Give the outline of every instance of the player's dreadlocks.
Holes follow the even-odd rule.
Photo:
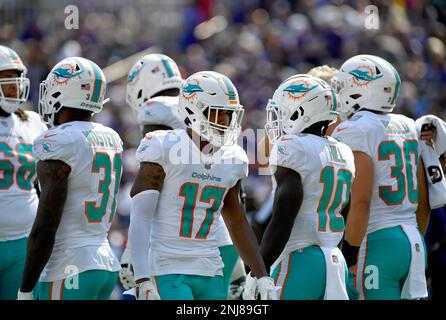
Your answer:
[[[24,122],[28,121],[29,117],[27,113],[23,109],[19,108],[13,113],[16,114],[19,118],[20,120]]]

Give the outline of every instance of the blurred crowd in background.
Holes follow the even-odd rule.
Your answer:
[[[18,52],[28,67],[31,86],[29,110],[37,110],[38,90],[40,84],[54,64],[68,56],[82,56],[94,61],[103,68],[152,46],[173,58],[179,65],[184,77],[201,70],[215,70],[230,77],[238,89],[241,102],[245,106],[244,128],[263,128],[267,101],[281,81],[293,74],[306,72],[314,66],[326,64],[338,68],[348,57],[364,53],[378,55],[386,59],[396,67],[403,81],[395,112],[415,118],[430,112],[446,120],[446,0],[423,1],[419,0],[372,1],[314,0],[162,0],[105,0],[101,1],[83,0],[0,0],[0,43],[10,46]],[[126,150],[124,174],[121,188],[117,218],[110,234],[111,242],[119,257],[126,242],[129,219],[129,191],[137,166],[132,156],[142,136],[134,115],[124,101],[126,78],[122,77],[107,86],[107,96],[112,99],[96,117],[97,121],[115,129],[123,138]],[[427,241],[434,268],[429,270],[432,283],[443,284],[436,297],[446,294],[445,271],[446,262],[445,241],[446,229],[445,212],[441,209],[432,213],[436,228],[431,227]],[[256,175],[256,164],[251,164],[252,174],[245,183],[247,194],[247,210],[252,219],[270,192],[270,177]],[[63,9],[74,3],[79,10],[79,29],[66,30],[64,23],[67,16]],[[371,4],[378,7],[379,29],[367,29],[365,23]],[[117,288],[115,298],[119,300],[120,294]]]

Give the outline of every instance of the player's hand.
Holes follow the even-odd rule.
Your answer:
[[[259,279],[257,279],[258,292],[259,291],[261,300],[278,300],[278,291],[280,288],[275,286],[274,281],[272,278],[268,277],[263,277]]]
[[[21,292],[20,290],[18,291],[17,300],[34,300],[33,292],[32,291],[30,292]]]
[[[246,277],[247,276],[243,276],[238,279],[235,280],[230,283],[229,294],[229,300],[241,300],[245,285]]]
[[[356,265],[349,267],[348,278],[347,280],[346,278],[346,287],[349,300],[359,300],[360,296],[360,294],[356,288],[355,287],[354,278],[355,280],[356,269]]]
[[[431,123],[425,123],[424,125],[423,123],[421,130],[421,134],[420,138],[425,141],[426,144],[430,146],[432,146],[435,140],[435,126]]]
[[[257,281],[255,277],[252,277],[250,273],[246,276],[245,284],[242,296],[243,300],[256,300],[257,294],[258,294]]]
[[[137,292],[137,300],[161,300],[158,292],[155,286],[152,281],[153,280],[147,280],[137,285]]]
[[[280,287],[276,287],[272,278],[268,277],[264,277],[257,279],[248,274],[246,277],[245,287],[242,296],[244,300],[256,300],[260,293],[260,300],[278,300],[278,292],[280,289]]]
[[[127,290],[128,290],[136,286],[135,279],[134,281],[134,276],[133,267],[131,261],[131,255],[130,251],[127,246],[122,255],[120,263],[121,265],[121,269],[119,272],[119,279],[123,287]]]

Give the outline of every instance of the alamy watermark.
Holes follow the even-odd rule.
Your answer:
[[[65,7],[64,12],[67,15],[64,22],[64,25],[67,30],[78,29],[79,29],[79,10],[77,6],[73,5],[69,5]]]
[[[365,14],[364,27],[369,30],[378,30],[380,27],[379,11],[377,6],[373,5],[370,5],[365,8],[364,13]]]

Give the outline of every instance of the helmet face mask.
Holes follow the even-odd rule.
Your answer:
[[[185,123],[195,132],[213,145],[218,147],[234,145],[241,131],[241,123],[244,112],[243,107],[239,102],[238,94],[235,87],[229,79],[225,76],[216,72],[205,71],[196,73],[185,80],[180,93],[179,107],[180,113],[185,120]]]
[[[30,82],[26,76],[27,74],[27,69],[15,51],[8,47],[0,45],[0,71],[15,71],[18,75],[14,77],[6,77],[0,78],[0,108],[7,113],[12,113],[16,111],[18,107],[28,99]],[[16,93],[11,94],[13,90]],[[12,87],[14,90],[9,89]]]
[[[324,81],[318,78],[304,74],[293,76],[285,80],[278,88],[269,102],[266,108],[267,114],[267,119],[265,127],[269,140],[273,142],[279,138],[283,134],[298,134],[317,122],[328,121],[332,124],[338,117],[336,95],[331,87]]]
[[[39,101],[38,110],[43,122],[51,127],[55,125],[55,116],[63,107],[79,109],[97,113],[101,111],[103,106],[106,87],[106,79],[101,69],[93,62],[87,59],[76,57],[65,59],[58,63],[50,72],[46,79],[40,84],[39,93]]]
[[[267,114],[267,120],[265,126],[265,130],[268,137],[269,141],[273,142],[279,138],[281,136],[282,132],[281,127],[281,123],[280,119],[282,118],[280,114],[280,111],[275,101],[271,99],[270,98],[266,108]]]
[[[21,77],[9,78],[0,78],[0,106],[5,112],[10,113],[15,112],[20,105],[28,100],[30,82],[28,78],[24,78],[23,73]],[[3,90],[4,86],[15,86],[15,97],[6,96]]]
[[[180,89],[182,81],[181,75],[177,64],[168,56],[161,54],[148,54],[134,64],[129,73],[127,78],[126,95],[126,103],[137,113],[140,107],[148,100],[158,93],[165,90],[172,89]]]

